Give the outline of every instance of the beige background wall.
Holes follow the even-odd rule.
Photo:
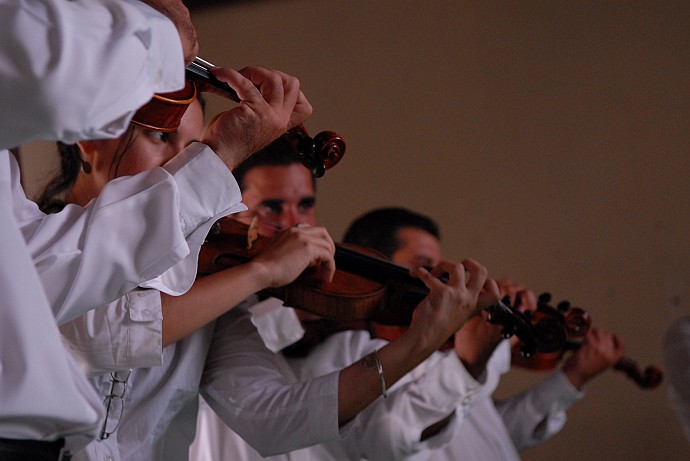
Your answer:
[[[405,205],[438,219],[444,232],[443,248],[448,259],[477,258],[496,276],[512,276],[538,291],[551,291],[557,300],[568,299],[590,311],[596,325],[617,332],[626,343],[628,354],[642,364],[662,362],[660,343],[664,329],[676,317],[690,313],[690,184],[690,135],[690,4],[682,1],[575,2],[345,1],[297,0],[248,2],[193,10],[205,59],[234,68],[256,63],[297,74],[316,111],[306,125],[312,133],[334,129],[347,140],[348,152],[343,161],[319,182],[319,219],[339,238],[351,218],[377,205]],[[666,402],[666,388],[644,392],[620,374],[611,372],[588,386],[586,398],[571,409],[566,429],[547,443],[524,453],[524,460],[688,460],[690,448]],[[522,388],[542,375],[517,371],[498,390],[502,397]],[[228,104],[213,99],[211,110]]]

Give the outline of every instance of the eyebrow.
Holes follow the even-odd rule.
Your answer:
[[[307,197],[300,200],[299,203],[302,206],[307,206],[312,207],[314,206],[316,202],[316,198],[313,196],[309,197]]]
[[[268,205],[273,206],[282,206],[285,202],[285,200],[279,199],[266,199],[261,201],[261,205],[264,206]]]

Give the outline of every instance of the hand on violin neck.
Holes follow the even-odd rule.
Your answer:
[[[623,355],[624,351],[624,346],[621,340],[615,334],[599,329],[592,328],[587,332],[582,343],[579,348],[570,355],[563,365],[563,371],[571,383],[578,389],[582,388],[584,384],[607,369],[613,367]]]
[[[510,305],[521,312],[531,311],[534,312],[537,308],[537,298],[534,292],[524,287],[523,283],[516,282],[509,278],[497,280],[497,282],[501,298],[508,297],[510,298]]]
[[[486,282],[487,274],[486,268],[473,260],[466,260],[461,264],[455,264],[444,261],[440,263],[438,268],[449,274],[447,284],[423,268],[417,268],[410,270],[412,275],[422,280],[429,289],[427,297],[416,307],[410,328],[407,333],[417,335],[422,349],[437,350],[456,332],[463,326],[470,316],[476,313],[478,300]],[[466,272],[471,275],[466,282]]]
[[[252,260],[249,264],[254,264],[264,280],[263,284],[266,288],[283,286],[292,282],[306,269],[310,267],[314,269],[314,277],[325,282],[331,281],[335,272],[335,264],[334,260],[335,244],[325,228],[314,226],[297,227],[289,228],[278,235],[267,250]]]
[[[312,113],[312,107],[300,89],[299,80],[282,72],[254,66],[237,71],[232,69],[216,67],[210,69],[217,79],[225,82],[235,90],[241,102],[235,107],[216,116],[206,129],[202,141],[214,150],[230,169],[233,169],[252,154],[258,152],[286,132],[290,128],[304,121]]]

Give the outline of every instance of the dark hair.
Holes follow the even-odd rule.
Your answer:
[[[398,229],[410,227],[423,230],[440,240],[440,232],[438,224],[430,218],[402,207],[385,207],[372,210],[364,214],[352,222],[346,231],[343,241],[374,249],[391,258],[401,245],[397,235]]]
[[[83,162],[81,155],[81,151],[77,144],[67,144],[60,142],[56,142],[60,161],[60,169],[47,184],[43,189],[36,201],[40,209],[45,213],[53,213],[58,212],[63,209],[66,204],[67,196],[74,185]],[[115,155],[110,166],[110,175],[114,177],[124,156],[128,151],[133,139],[134,131],[132,126],[130,125],[127,130],[120,138]]]
[[[241,190],[245,189],[244,179],[247,173],[254,168],[264,166],[288,166],[301,163],[291,144],[283,136],[274,141],[267,147],[252,155],[239,165],[232,172]],[[316,190],[316,181],[312,175],[312,185]]]
[[[80,149],[77,144],[65,144],[57,141],[57,147],[60,160],[60,169],[47,184],[43,189],[36,201],[40,209],[45,213],[53,213],[61,211],[66,204],[67,196],[74,185],[83,162]],[[129,125],[124,134],[120,136],[120,141],[110,166],[109,177],[115,177],[124,156],[128,151],[134,136],[133,126]],[[197,99],[204,113],[206,102],[201,94],[197,94]]]

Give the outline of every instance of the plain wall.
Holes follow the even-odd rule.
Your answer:
[[[347,142],[347,156],[318,183],[319,219],[338,240],[352,218],[376,206],[401,205],[426,213],[441,223],[445,257],[457,261],[469,256],[483,262],[494,277],[510,276],[539,292],[548,291],[590,311],[595,325],[618,333],[626,345],[628,354],[642,365],[662,363],[660,342],[665,329],[674,318],[690,312],[690,185],[689,135],[690,119],[690,3],[680,1],[576,2],[342,1],[297,0],[247,2],[193,9],[201,45],[200,56],[217,64],[236,68],[258,63],[297,75],[315,110],[306,125],[312,134],[325,130],[337,131]],[[666,401],[666,387],[645,392],[619,373],[609,372],[587,386],[585,399],[570,409],[567,427],[547,443],[524,452],[524,460],[688,460],[690,447]],[[541,373],[516,371],[503,381],[497,395],[508,396],[542,377]],[[211,112],[232,103],[211,98]]]

